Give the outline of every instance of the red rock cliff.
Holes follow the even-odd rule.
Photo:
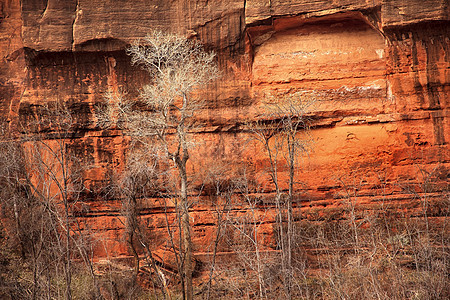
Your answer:
[[[245,164],[254,180],[267,180],[263,170],[267,162],[261,148],[246,145],[247,134],[239,130],[241,123],[260,114],[263,93],[281,94],[298,91],[317,100],[313,116],[315,121],[312,133],[314,151],[300,162],[298,170],[299,192],[297,203],[305,217],[313,220],[334,212],[341,204],[339,198],[345,184],[352,185],[358,180],[358,203],[367,210],[376,209],[382,200],[398,207],[408,202],[410,212],[418,207],[410,204],[411,196],[399,187],[420,182],[419,169],[432,175],[434,187],[429,193],[432,199],[439,199],[440,192],[448,187],[450,156],[448,146],[450,138],[449,106],[450,92],[450,12],[447,0],[404,0],[262,1],[257,0],[175,1],[23,0],[2,0],[0,8],[0,118],[7,119],[13,128],[20,117],[26,117],[33,105],[55,100],[67,101],[76,113],[77,121],[85,129],[74,142],[80,154],[95,166],[85,173],[85,185],[94,191],[102,182],[108,169],[122,159],[126,142],[121,135],[102,131],[96,126],[93,105],[102,101],[104,92],[113,87],[121,87],[133,94],[146,80],[145,75],[131,65],[124,50],[127,44],[154,29],[169,30],[197,38],[209,48],[217,51],[224,77],[207,91],[208,106],[203,115],[201,137],[206,143],[193,155],[191,169],[195,171],[215,161],[221,161],[236,168]],[[123,226],[117,219],[119,203],[101,201],[92,194],[82,199],[88,209],[84,216],[91,229],[100,234],[107,247],[98,248],[98,255],[128,255],[126,246],[120,243]],[[208,207],[199,205],[192,212],[195,227],[194,242],[200,252],[210,238],[214,221]],[[149,201],[149,224],[164,233],[164,218],[159,207]]]

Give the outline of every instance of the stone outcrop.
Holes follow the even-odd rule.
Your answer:
[[[450,92],[450,12],[447,0],[335,0],[331,1],[285,0],[150,1],[50,0],[0,1],[0,119],[7,120],[12,129],[38,105],[48,101],[63,100],[69,103],[82,130],[73,141],[74,147],[93,167],[85,173],[85,185],[93,192],[85,195],[79,215],[104,244],[98,247],[96,255],[129,256],[127,246],[122,242],[123,224],[118,219],[121,204],[114,200],[106,201],[95,193],[104,182],[108,171],[122,161],[127,142],[120,132],[102,130],[97,126],[93,106],[101,101],[106,90],[121,87],[133,96],[148,78],[141,70],[132,66],[124,50],[129,43],[155,29],[172,31],[197,39],[216,52],[224,77],[206,91],[207,105],[201,115],[198,136],[204,143],[192,155],[190,169],[193,174],[212,165],[223,164],[229,178],[235,176],[245,166],[251,179],[270,190],[270,182],[264,168],[268,163],[262,149],[247,141],[249,137],[241,125],[260,116],[264,107],[263,94],[281,95],[297,91],[316,102],[312,116],[314,120],[311,136],[313,152],[298,162],[298,195],[296,205],[305,219],[320,220],[327,215],[342,218],[342,199],[345,186],[358,190],[356,200],[365,210],[377,209],[382,200],[393,206],[413,212],[419,207],[407,190],[412,188],[417,193],[428,193],[433,200],[442,201],[442,191],[448,188],[450,157],[448,145],[450,138],[449,106]],[[200,204],[193,207],[194,241],[198,252],[205,252],[213,236],[215,220],[209,205]],[[162,237],[165,230],[163,209],[154,198],[145,201],[147,225]],[[425,188],[420,184],[424,173],[432,184]],[[272,225],[269,217],[264,231],[270,236]],[[163,238],[159,238],[154,247],[162,247]],[[279,176],[286,177],[286,169]],[[441,217],[436,209],[434,216]]]

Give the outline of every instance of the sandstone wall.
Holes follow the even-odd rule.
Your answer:
[[[264,106],[262,95],[267,92],[279,95],[297,91],[317,101],[313,115],[315,126],[311,133],[314,151],[299,161],[297,207],[309,220],[320,220],[325,215],[336,214],[335,218],[341,218],[342,197],[345,186],[358,189],[356,200],[367,212],[384,202],[412,213],[420,207],[408,191],[426,193],[438,202],[442,200],[442,190],[448,190],[450,158],[448,146],[450,138],[449,106],[450,84],[450,12],[447,0],[288,1],[226,0],[169,1],[29,0],[3,0],[0,4],[0,115],[14,129],[20,119],[26,120],[35,106],[47,101],[64,100],[68,102],[82,128],[72,143],[77,150],[93,167],[85,173],[85,184],[92,192],[85,195],[80,215],[105,245],[98,246],[98,255],[129,255],[121,240],[123,225],[118,218],[120,205],[114,199],[106,202],[97,193],[109,169],[121,164],[127,142],[120,132],[100,130],[93,115],[94,106],[108,89],[120,87],[135,95],[138,88],[148,79],[143,72],[132,66],[124,50],[126,45],[155,28],[177,32],[199,40],[217,53],[224,76],[205,93],[208,103],[199,122],[202,126],[198,136],[205,143],[193,155],[190,166],[192,174],[221,163],[228,170],[227,177],[235,177],[245,167],[251,179],[270,190],[270,183],[264,170],[268,163],[261,148],[247,141],[249,135],[242,130],[242,123],[260,115]],[[205,252],[214,230],[214,217],[208,204],[199,204],[193,208],[194,240],[199,252]],[[148,224],[162,237],[165,229],[163,211],[154,198],[146,201]],[[271,219],[268,215],[265,230],[270,241]],[[422,176],[429,176],[431,186],[424,189]],[[437,209],[433,216],[442,217]]]

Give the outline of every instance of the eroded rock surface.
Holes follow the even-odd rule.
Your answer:
[[[109,170],[122,163],[128,140],[118,131],[103,131],[96,124],[94,105],[103,101],[104,92],[121,87],[132,95],[149,79],[144,72],[132,66],[124,50],[127,44],[155,29],[173,31],[197,39],[216,52],[224,77],[209,88],[205,95],[208,104],[199,118],[200,129],[197,135],[204,142],[193,154],[189,164],[192,174],[221,163],[229,180],[246,170],[249,177],[271,192],[271,184],[265,169],[269,163],[261,147],[248,141],[249,133],[241,130],[242,124],[261,115],[264,105],[264,93],[279,95],[298,91],[315,100],[312,153],[298,161],[298,193],[296,207],[306,219],[319,220],[324,216],[343,217],[344,188],[350,186],[358,190],[356,200],[365,210],[377,209],[381,202],[412,212],[420,208],[407,189],[429,194],[431,199],[442,200],[442,191],[448,188],[450,157],[448,146],[450,139],[449,105],[450,93],[450,14],[447,0],[371,1],[334,0],[330,1],[236,1],[178,1],[118,1],[80,0],[62,1],[12,0],[0,2],[0,117],[14,128],[20,118],[27,118],[34,106],[50,101],[63,100],[68,102],[82,129],[73,141],[74,147],[93,167],[85,173],[85,185],[93,192],[85,195],[78,214],[99,238],[98,256],[126,256],[130,254],[122,239],[124,223],[119,220],[120,204],[115,200],[106,201],[98,195]],[[206,202],[193,207],[194,243],[198,252],[206,252],[214,234],[214,213]],[[156,199],[147,199],[144,204],[148,226],[155,231],[155,249],[164,245],[165,224],[164,209]],[[270,245],[273,216],[269,214],[263,231]],[[432,190],[421,185],[423,173],[429,176]],[[279,176],[286,179],[287,171],[284,167]],[[236,214],[245,213],[236,206]],[[194,186],[202,180],[195,177]],[[437,210],[434,217],[442,217]]]

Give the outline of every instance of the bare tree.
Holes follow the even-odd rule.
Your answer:
[[[295,173],[298,160],[301,154],[307,154],[311,149],[311,141],[309,137],[310,125],[310,115],[315,99],[303,98],[301,93],[297,92],[298,93],[288,94],[281,97],[267,96],[268,102],[265,104],[262,118],[254,123],[248,125],[254,139],[261,143],[266,153],[269,164],[269,168],[268,172],[275,189],[275,204],[277,209],[278,239],[281,252],[281,257],[283,284],[288,299],[292,298],[292,287],[293,271],[292,254],[294,231],[293,227],[294,221],[293,210],[295,179]],[[283,189],[285,183],[280,182],[278,174],[280,164],[286,165],[288,170],[287,195]]]
[[[162,291],[164,299],[171,299],[166,277],[158,265],[150,247],[151,243],[148,232],[142,223],[141,216],[141,208],[140,201],[141,199],[154,193],[155,185],[155,179],[157,175],[157,161],[154,157],[153,152],[141,147],[139,143],[133,146],[124,169],[116,174],[113,179],[115,183],[114,190],[118,196],[122,198],[122,214],[125,218],[126,242],[131,250],[135,259],[135,276],[138,276],[140,268],[140,256],[141,252],[149,269],[158,277],[158,282],[154,282],[150,275],[152,282],[155,287],[159,286]]]
[[[205,185],[205,189],[209,194],[211,206],[213,209],[213,213],[216,217],[216,224],[214,238],[211,242],[212,252],[209,267],[209,271],[208,280],[205,286],[206,292],[204,299],[208,300],[212,298],[211,292],[214,278],[217,276],[217,255],[226,234],[227,228],[226,216],[230,209],[233,195],[235,193],[235,189],[228,179],[231,175],[226,173],[226,167],[220,165],[220,163],[208,170],[208,176],[204,183]]]
[[[177,169],[179,183],[177,196],[173,198],[179,217],[182,244],[180,248],[182,265],[181,279],[184,298],[193,299],[192,275],[193,271],[193,260],[189,211],[191,204],[188,199],[188,176],[187,163],[189,159],[189,151],[194,142],[188,136],[194,124],[195,114],[202,108],[203,102],[199,88],[218,77],[219,72],[215,60],[215,54],[204,51],[200,43],[176,35],[154,31],[142,40],[134,43],[127,51],[131,58],[133,64],[140,66],[151,75],[151,82],[139,91],[139,99],[135,101],[126,100],[123,94],[116,92],[106,93],[107,106],[98,114],[99,120],[110,126],[115,126],[123,129],[135,139],[151,148],[155,141],[160,145],[159,154],[167,159],[166,168],[171,164]]]
[[[0,197],[2,204],[12,207],[13,212],[12,217],[15,221],[15,232],[20,241],[23,259],[30,259],[33,276],[31,299],[39,299],[45,295],[49,298],[56,294],[60,298],[73,299],[72,287],[73,267],[73,259],[81,259],[86,265],[94,283],[94,290],[98,288],[91,259],[89,253],[87,240],[79,222],[74,215],[74,210],[83,187],[82,180],[83,165],[73,152],[71,141],[76,131],[77,123],[66,103],[57,101],[37,106],[21,116],[21,132],[16,134],[8,140],[2,142],[2,158],[0,164],[5,167],[0,177],[9,186],[10,197]],[[51,281],[58,277],[61,268],[64,279],[64,292]]]
[[[3,241],[1,247],[2,265],[7,266],[13,264],[10,257],[12,253],[18,252],[21,260],[25,261],[29,261],[32,277],[30,284],[22,283],[24,282],[15,278],[8,280],[12,272],[4,268],[0,271],[1,275],[0,284],[0,298],[10,296],[10,297],[27,298],[36,299],[40,283],[39,277],[42,269],[40,262],[42,256],[43,242],[40,237],[46,236],[45,227],[41,226],[45,220],[43,211],[38,202],[31,197],[29,192],[23,179],[25,178],[24,158],[20,140],[9,131],[4,124],[0,124],[0,219],[0,227]],[[14,267],[14,271],[20,274],[21,270]],[[16,284],[12,284],[13,279]]]
[[[259,299],[267,299],[267,285],[263,271],[268,262],[262,255],[261,249],[263,245],[261,238],[260,229],[266,220],[266,209],[260,210],[259,207],[259,199],[251,195],[246,177],[242,181],[237,183],[238,194],[244,199],[245,208],[251,213],[240,219],[236,218],[230,219],[230,223],[242,238],[244,242],[243,244],[250,244],[250,251],[247,249],[240,249],[243,251],[237,251],[237,255],[240,256],[240,260],[244,262],[248,267],[251,270],[256,274],[258,281]]]
[[[226,266],[223,262],[214,268],[214,278],[215,286],[212,290],[214,299],[271,299],[275,295],[271,293],[275,280],[272,270],[277,260],[271,253],[276,253],[268,247],[266,238],[271,221],[271,215],[269,211],[269,207],[262,197],[258,196],[259,189],[254,190],[253,182],[251,183],[244,170],[243,174],[231,182],[224,195],[225,199],[224,207],[220,211],[221,225],[220,231],[227,249],[231,250],[234,258],[228,260]],[[211,289],[210,282],[207,289]],[[211,270],[210,281],[213,274]],[[210,296],[209,290],[206,296]]]
[[[70,152],[69,143],[76,122],[65,103],[61,102],[47,103],[39,108],[31,120],[24,124],[24,154],[28,177],[28,184],[34,197],[40,200],[50,217],[48,226],[54,231],[58,251],[64,254],[64,272],[66,287],[65,296],[67,300],[72,298],[71,282],[72,276],[72,238],[73,226],[72,209],[78,199],[81,189],[81,175],[75,166],[81,165]]]

